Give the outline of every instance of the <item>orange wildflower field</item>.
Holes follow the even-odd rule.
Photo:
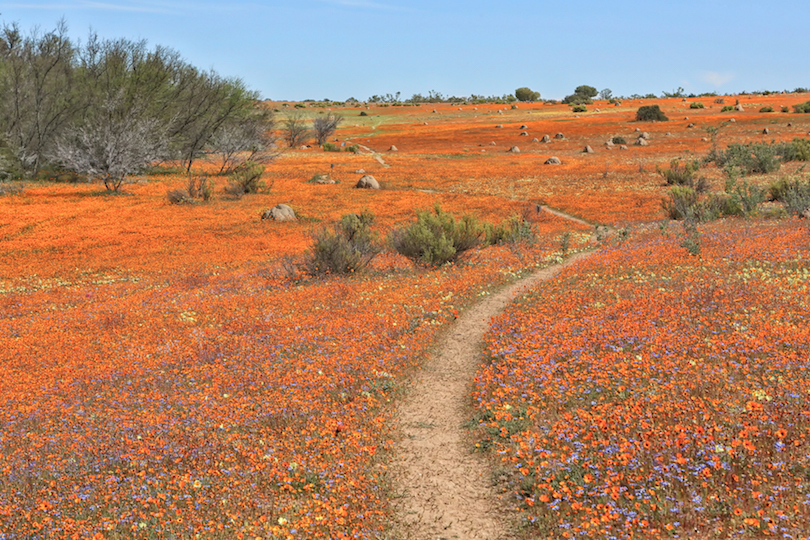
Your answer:
[[[746,111],[722,112],[714,98],[700,98],[703,110],[677,99],[657,99],[670,122],[635,123],[639,101],[598,102],[579,115],[561,104],[372,106],[334,107],[345,118],[335,135],[336,144],[360,144],[360,152],[326,152],[318,147],[287,149],[265,169],[265,190],[233,200],[221,192],[228,179],[212,175],[216,188],[212,201],[172,206],[166,191],[186,185],[186,177],[167,168],[136,178],[114,196],[92,183],[32,182],[0,203],[0,540],[83,538],[390,538],[392,482],[387,466],[398,433],[393,420],[403,384],[418,370],[432,343],[464,308],[489,291],[573,251],[592,249],[593,255],[532,292],[493,321],[486,339],[487,362],[478,373],[470,399],[478,449],[490,451],[495,466],[507,471],[509,501],[528,538],[802,537],[810,527],[808,385],[808,229],[806,221],[788,217],[733,219],[700,225],[699,255],[685,249],[681,224],[667,222],[661,202],[669,190],[656,170],[676,158],[701,159],[717,144],[791,141],[810,132],[810,115],[757,111],[805,102],[807,95],[739,95]],[[536,241],[479,248],[453,265],[423,269],[387,249],[357,275],[310,277],[290,272],[288,259],[306,257],[314,233],[350,212],[372,211],[379,236],[414,221],[415,211],[436,206],[496,224],[516,214],[530,222]],[[262,212],[280,203],[291,205],[300,219],[292,223],[259,219]],[[801,174],[801,162],[790,162],[775,173],[748,177],[763,188],[784,175]],[[712,190],[723,191],[723,172],[711,164],[700,169]],[[381,182],[382,190],[353,189],[361,168]],[[590,236],[597,224],[620,230],[613,237]],[[328,186],[308,182],[316,174],[329,174],[339,182]],[[544,211],[541,204],[582,219],[591,227]],[[603,145],[615,135],[628,139],[627,150]],[[649,146],[633,146],[638,130],[649,133]],[[209,174],[216,164],[202,162],[193,173]],[[311,118],[326,111],[310,105],[302,110]],[[562,165],[543,164],[555,155]]]

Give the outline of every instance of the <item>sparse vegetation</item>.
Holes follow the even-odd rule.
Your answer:
[[[456,260],[466,252],[481,244],[484,230],[478,220],[468,214],[459,219],[443,211],[437,204],[433,211],[417,211],[417,221],[411,225],[393,232],[391,238],[391,242],[396,251],[418,264],[427,267],[438,267]]]
[[[660,106],[656,104],[657,105],[649,105],[640,107],[637,111],[636,116],[636,121],[645,122],[668,121],[668,119],[664,113],[660,108]]]
[[[702,109],[704,108],[704,104],[700,102],[692,102],[690,105],[690,109]]]
[[[345,215],[331,229],[323,228],[312,236],[313,245],[303,265],[304,271],[311,275],[336,274],[350,274],[363,270],[380,251],[379,243],[376,235],[371,229],[375,216],[370,212],[364,211],[359,214],[354,213]]]

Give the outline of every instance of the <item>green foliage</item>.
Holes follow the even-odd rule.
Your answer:
[[[666,212],[668,217],[675,220],[694,219],[697,211],[698,196],[694,189],[687,186],[674,186],[670,191],[668,198],[662,200],[662,207]]]
[[[780,110],[784,113],[788,113],[789,111],[789,107],[785,106],[782,106]]]
[[[810,161],[810,139],[793,138],[793,141],[789,145],[789,150],[782,155],[783,161]]]
[[[339,152],[341,151],[340,147],[330,142],[325,142],[322,147],[324,151],[329,152]]]
[[[524,242],[531,243],[536,240],[535,234],[530,222],[517,215],[514,215],[497,226],[486,222],[483,226],[484,232],[484,243],[487,245],[495,245],[505,243],[511,243]]]
[[[810,101],[806,101],[808,102],[801,103],[793,106],[796,113],[810,113]]]
[[[735,110],[734,106],[730,105],[726,105],[722,107],[721,112],[730,112]]]
[[[335,224],[331,230],[325,228],[313,234],[313,246],[309,252],[308,258],[303,264],[303,270],[311,275],[336,274],[346,274],[358,272],[367,267],[380,250],[376,234],[370,229],[374,219],[372,212],[364,211],[360,214],[349,214],[342,216],[341,220]]]
[[[247,161],[238,166],[228,177],[231,183],[232,194],[236,195],[240,189],[242,194],[256,193],[265,187],[264,182],[260,179],[265,169],[264,165],[251,161]]]
[[[780,167],[780,162],[777,156],[781,147],[775,145],[760,143],[753,143],[745,144],[733,143],[724,151],[715,150],[705,158],[705,162],[715,162],[718,167],[726,168],[735,167],[743,174],[765,174],[777,171]]]
[[[577,113],[583,112],[587,112],[587,107],[583,104],[577,104],[572,107],[572,112]]]
[[[783,203],[787,212],[793,215],[801,215],[810,209],[810,179],[803,180],[799,177],[788,177],[777,180],[770,188],[769,192],[772,199]]]
[[[562,101],[567,104],[576,105],[589,104],[593,104],[593,98],[599,93],[594,87],[586,85],[581,85],[575,89],[574,94],[566,96]]]
[[[676,158],[671,160],[669,169],[656,168],[658,174],[662,176],[668,185],[687,186],[702,192],[705,188],[705,179],[701,177],[696,179],[695,175],[701,164],[696,160],[684,162]]]
[[[774,111],[773,107],[769,106],[764,106],[758,111],[762,113],[767,113],[774,112]]]
[[[525,102],[532,102],[537,101],[541,98],[540,92],[534,91],[527,87],[521,87],[516,90],[514,94],[518,101]]]
[[[680,244],[691,256],[700,257],[701,251],[701,238],[697,227],[697,223],[693,221],[686,221],[683,225],[683,233]]]
[[[690,109],[702,109],[704,108],[704,104],[700,102],[692,102],[690,105]]]
[[[649,105],[640,107],[637,111],[636,116],[636,121],[643,122],[666,121],[669,120],[657,104],[655,105]]]
[[[624,145],[628,144],[625,138],[621,136],[615,136],[611,139],[614,144]]]
[[[417,211],[417,221],[411,225],[393,232],[391,238],[391,242],[397,252],[410,259],[415,263],[427,267],[438,267],[456,260],[465,252],[479,245],[484,231],[482,227],[474,217],[465,214],[460,220],[442,210],[437,203],[433,212],[427,211]]]

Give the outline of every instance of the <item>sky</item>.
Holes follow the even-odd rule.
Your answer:
[[[622,0],[617,2],[584,0],[574,2],[535,0],[291,0],[287,1],[139,0],[0,0],[0,24],[18,23],[23,32],[53,30],[63,18],[73,39],[85,41],[91,29],[102,38],[122,38],[175,49],[190,65],[240,79],[264,99],[299,101],[307,99],[340,101],[401,92],[402,99],[434,90],[446,96],[504,95],[526,85],[548,99],[560,99],[582,84],[612,91],[615,96],[669,92],[681,87],[687,93],[791,90],[810,86],[810,64],[807,60],[810,0]]]

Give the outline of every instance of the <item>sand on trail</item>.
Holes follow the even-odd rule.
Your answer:
[[[398,424],[403,439],[395,447],[392,469],[399,498],[394,499],[396,529],[404,540],[470,539],[500,540],[512,537],[511,525],[503,511],[506,507],[505,501],[499,500],[492,478],[492,471],[485,457],[472,452],[471,438],[464,426],[469,417],[469,403],[470,385],[482,360],[482,339],[491,319],[516,297],[540,281],[551,279],[563,268],[591,254],[580,253],[559,264],[542,269],[487,297],[467,310],[452,326],[415,378],[397,412]]]

